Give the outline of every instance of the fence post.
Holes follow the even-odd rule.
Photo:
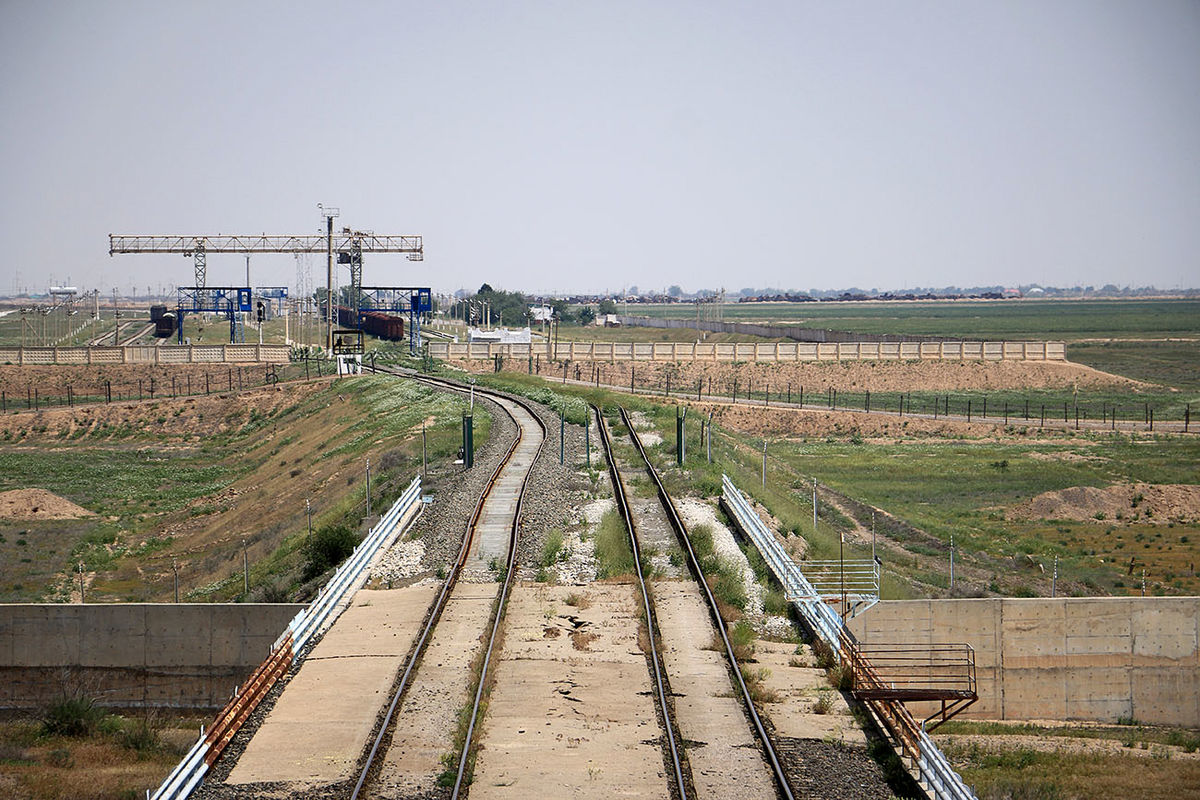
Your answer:
[[[865,393],[864,407],[864,411],[870,412],[870,393],[868,389]]]

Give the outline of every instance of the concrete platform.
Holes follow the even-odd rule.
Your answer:
[[[669,779],[663,764],[662,736],[646,659],[638,644],[640,601],[633,584],[591,584],[583,588],[534,584],[515,588],[506,615],[506,640],[486,718],[470,795],[477,800],[540,797],[670,799]],[[565,603],[570,594],[584,600],[573,605]]]
[[[348,778],[369,737],[378,714],[389,699],[389,691],[438,587],[432,583],[393,590],[359,590],[352,604],[308,656],[250,742],[226,782],[232,785],[277,781],[321,784]]]

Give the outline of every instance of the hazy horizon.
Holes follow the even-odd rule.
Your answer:
[[[11,247],[0,263],[0,294],[67,283],[104,291],[192,284],[192,260],[178,255],[108,255],[107,234],[318,234],[319,203],[340,207],[339,226],[424,237],[426,261],[414,264],[397,255],[367,255],[363,283],[475,290],[481,283],[534,293],[707,288],[879,288],[1009,285],[1195,287],[1200,279],[1200,2],[1065,1],[1060,3],[797,3],[419,4],[7,2],[0,9],[3,204],[0,227]],[[258,256],[251,260],[252,284],[295,286],[298,265],[291,255]],[[241,255],[209,255],[209,285],[242,284],[246,267]],[[324,257],[311,258],[313,286],[324,286]]]

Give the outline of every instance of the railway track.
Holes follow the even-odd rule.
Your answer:
[[[154,331],[154,324],[136,320],[132,320],[120,323],[119,332],[108,331],[88,341],[88,346],[113,345],[118,338],[124,337],[124,344],[132,344],[142,337]],[[137,329],[135,333],[130,333],[131,328]]]
[[[623,407],[619,412],[639,461],[652,483],[663,511],[677,538],[689,571],[704,601],[712,627],[719,639],[730,678],[758,745],[777,796],[791,800],[793,793],[781,760],[753,701],[715,598],[706,581],[683,520],[666,490],[637,433],[633,422]],[[614,491],[618,496],[618,505],[630,531],[636,554],[637,540],[631,505],[625,494],[619,468],[611,454],[608,434],[601,420],[602,435],[609,453],[609,465],[613,475]],[[720,779],[710,775],[708,780],[692,788],[696,797],[714,796],[729,797],[743,796],[744,786],[725,786]],[[705,729],[702,716],[690,713],[690,719],[681,718],[678,723],[685,739],[701,738],[700,731]],[[679,616],[686,620],[687,598],[670,596],[671,613],[680,612]],[[648,607],[652,600],[643,580],[643,589]],[[647,610],[647,618],[659,621],[659,616]],[[679,582],[663,582],[665,588]],[[664,618],[666,625],[673,624]]]
[[[533,464],[540,453],[546,433],[544,424],[526,403],[500,395],[481,391],[511,416],[518,429],[517,436],[490,477],[468,523],[458,555],[432,605],[363,764],[350,798],[387,795],[390,786],[403,785],[405,772],[414,764],[408,755],[422,744],[412,741],[411,731],[397,731],[397,722],[405,716],[404,700],[418,681],[423,657],[431,646],[437,646],[438,627],[448,609],[457,605],[470,610],[464,616],[480,624],[464,636],[461,630],[451,636],[459,642],[486,636],[478,673],[472,677],[474,691],[464,741],[458,744],[458,762],[442,773],[442,783],[449,783],[448,774],[453,769],[452,799],[462,796],[466,787],[476,731],[500,627],[517,568],[516,558],[522,503]],[[499,556],[498,550],[503,550],[505,567],[503,579],[491,607],[490,619],[481,619],[479,601],[488,595],[460,589],[459,579],[472,563],[491,562]],[[423,377],[415,380],[459,392],[468,391],[456,383]],[[455,619],[455,628],[472,627],[470,620]]]
[[[253,738],[224,783],[234,793],[214,793],[210,797],[249,796],[243,793],[285,784],[303,795],[358,798],[463,797],[469,791],[483,800],[526,795],[595,797],[618,795],[672,798],[793,798],[793,791],[763,721],[759,717],[715,599],[704,578],[686,528],[626,413],[620,412],[634,449],[621,445],[627,471],[646,470],[665,516],[675,533],[682,559],[694,580],[665,578],[651,584],[638,520],[646,514],[629,496],[605,417],[593,408],[615,499],[633,553],[635,582],[583,584],[586,588],[516,583],[522,508],[532,469],[547,435],[545,424],[525,401],[475,388],[512,418],[518,432],[487,480],[443,581],[394,591],[363,592],[353,610],[361,611],[411,589],[408,617],[386,623],[404,628],[403,641],[393,640],[394,666],[387,668],[387,687],[356,714],[355,726],[373,725],[345,759],[343,771],[296,772],[305,757],[280,756],[276,748],[301,728],[312,741],[307,758],[334,760],[335,743],[311,731],[316,699],[301,692],[292,728],[259,743],[257,772],[241,760],[252,761]],[[584,643],[547,657],[533,668],[528,643],[549,638],[557,619],[568,619]],[[383,653],[361,649],[347,655],[313,652],[308,659],[346,672],[377,659]],[[473,391],[454,382],[406,374],[407,378],[463,394]],[[490,563],[498,578],[471,582],[482,565]],[[541,610],[555,600],[577,608],[565,614]],[[563,714],[546,713],[545,697],[558,701]],[[610,662],[614,648],[624,656],[624,673]],[[588,604],[569,599],[579,593],[597,606],[587,613]],[[627,598],[622,609],[607,602],[616,595]],[[377,622],[360,618],[351,624],[378,628]],[[334,705],[346,702],[327,688],[326,695]],[[476,770],[475,745],[481,739],[484,747]],[[599,637],[599,652],[590,648],[588,636]],[[570,758],[587,758],[586,770]],[[488,725],[479,725],[486,707]]]
[[[648,659],[651,663],[655,694],[663,724],[667,759],[671,769],[672,786],[678,798],[695,798],[695,789],[683,753],[682,737],[674,720],[674,712],[666,669],[658,643],[658,624],[652,597],[641,558],[641,548],[631,507],[617,463],[612,454],[611,440],[603,415],[597,407],[591,406],[596,418],[607,463],[616,504],[629,536],[637,580],[645,617],[648,642]],[[636,435],[630,427],[631,434]]]

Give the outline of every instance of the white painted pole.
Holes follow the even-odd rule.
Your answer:
[[[812,501],[813,511],[813,527],[814,533],[817,529],[817,519],[818,515],[817,506],[817,482],[814,478],[813,483]]]

